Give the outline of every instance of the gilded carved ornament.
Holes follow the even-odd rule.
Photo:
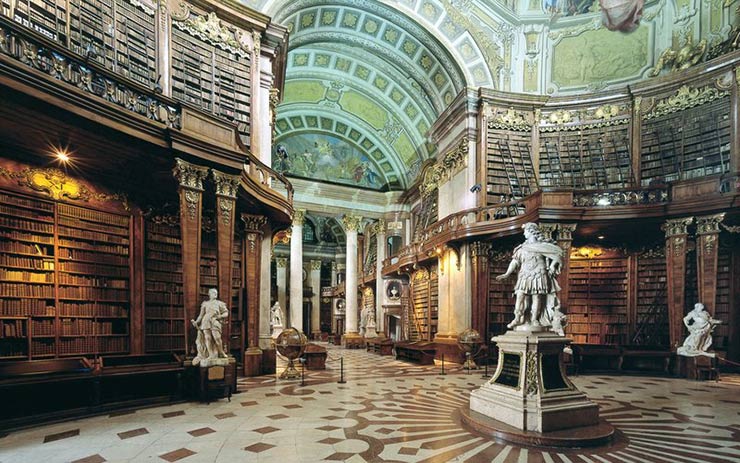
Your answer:
[[[211,12],[204,16],[195,14],[191,10],[191,6],[185,2],[180,2],[178,6],[179,10],[171,13],[173,24],[180,29],[213,45],[243,57],[248,58],[250,57],[252,50],[249,33],[243,31],[233,26],[222,24],[221,20],[216,16],[215,12]]]
[[[373,230],[377,235],[386,234],[387,226],[385,219],[381,218],[373,225]]]
[[[469,147],[469,141],[467,137],[463,137],[457,147],[449,151],[439,160],[433,165],[429,167],[425,170],[423,180],[420,186],[420,190],[421,196],[427,196],[433,193],[444,181],[450,177],[466,164]]]
[[[322,261],[320,260],[311,260],[310,263],[310,269],[314,271],[320,270],[322,265]]]
[[[553,234],[557,229],[557,224],[550,224],[542,223],[540,224],[539,225],[539,229],[542,233],[542,234],[545,238],[546,239],[552,241],[553,239]]]
[[[667,220],[665,224],[663,224],[661,228],[665,233],[665,237],[670,237],[680,235],[684,235],[688,234],[687,227],[693,223],[693,217],[687,217],[685,218],[671,219]]]
[[[233,198],[236,198],[240,182],[240,177],[235,175],[229,175],[215,170],[211,170],[216,188],[216,194],[222,196]]]
[[[150,16],[152,16],[155,14],[157,7],[156,3],[152,1],[142,0],[128,0],[128,3],[143,10],[144,12]]]
[[[685,85],[678,89],[675,94],[666,98],[659,100],[650,111],[643,115],[643,119],[647,120],[659,117],[664,115],[683,110],[713,101],[728,95],[728,91],[720,91],[714,86],[710,85],[700,88],[691,88]]]
[[[263,226],[267,223],[267,219],[265,216],[242,213],[240,218],[245,225],[245,230],[255,232],[260,232]]]
[[[537,364],[537,353],[533,351],[528,351],[526,354],[526,365],[525,388],[525,394],[529,396],[536,395],[539,389],[538,378],[539,378]]]
[[[201,194],[202,193],[190,190],[186,190],[184,193],[184,198],[186,202],[186,206],[190,220],[195,220],[197,216],[198,208]]]
[[[482,263],[485,263],[492,248],[491,242],[483,242],[477,241],[470,244],[470,249],[472,264],[475,265],[479,258]]]
[[[357,232],[360,228],[362,217],[353,215],[345,215],[341,218],[346,232],[353,231]]]
[[[180,186],[201,191],[203,190],[203,181],[207,176],[208,172],[208,168],[189,163],[179,158],[175,158],[176,164],[173,170],[173,174],[179,182]]]
[[[222,223],[225,225],[230,225],[235,202],[234,199],[223,197],[219,197],[217,200],[218,211],[221,218]]]
[[[668,68],[673,72],[686,69],[700,62],[706,53],[707,47],[707,40],[703,39],[697,44],[693,44],[693,36],[690,34],[684,38],[685,42],[683,46],[675,49],[670,47],[662,52],[655,65],[648,74],[649,77],[654,77],[660,74],[663,69]]]
[[[487,125],[489,129],[500,129],[520,131],[529,131],[533,125],[534,122],[528,113],[521,111],[517,111],[512,108],[505,110],[499,110],[491,109],[488,115],[488,123]]]
[[[571,234],[575,231],[577,224],[557,224],[558,236],[558,241],[572,241],[573,238]]]
[[[700,235],[711,234],[715,234],[720,232],[720,224],[724,219],[725,213],[716,214],[707,216],[696,217],[697,227],[697,234]]]
[[[287,268],[288,259],[283,257],[277,257],[275,258],[276,266],[279,268]]]

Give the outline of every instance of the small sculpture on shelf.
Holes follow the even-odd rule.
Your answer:
[[[712,334],[716,325],[722,323],[722,321],[714,318],[706,311],[703,303],[696,303],[693,310],[684,317],[683,321],[689,332],[689,334],[682,345],[677,350],[677,354],[689,357],[693,357],[702,355],[712,357],[716,354],[707,351],[712,343]]]
[[[510,329],[518,329],[528,331],[543,331],[552,326],[552,319],[559,304],[557,292],[561,289],[556,279],[561,269],[563,254],[562,249],[545,238],[536,223],[527,223],[522,226],[526,241],[515,248],[511,261],[506,272],[496,277],[497,280],[504,280],[516,272],[517,280],[514,290],[516,298],[514,313],[515,317],[513,321],[506,326]]]
[[[228,355],[224,352],[222,336],[223,321],[227,319],[229,314],[228,308],[224,302],[217,299],[218,293],[217,288],[212,288],[208,290],[209,299],[201,304],[200,313],[196,320],[191,320],[192,325],[198,330],[196,341],[197,354],[192,363],[196,366],[200,364],[202,367],[222,363],[217,360],[221,358],[225,359]]]

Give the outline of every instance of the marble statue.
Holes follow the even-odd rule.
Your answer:
[[[704,303],[696,303],[693,310],[684,317],[683,321],[689,332],[689,334],[682,345],[677,350],[677,354],[692,357],[702,355],[714,357],[714,354],[707,352],[712,343],[712,333],[716,325],[722,323],[722,320],[714,319],[705,309]]]
[[[196,320],[191,320],[192,325],[198,330],[196,341],[197,354],[193,361],[193,365],[198,365],[207,366],[210,360],[227,357],[223,347],[222,332],[222,326],[224,321],[228,318],[229,312],[225,303],[217,299],[219,293],[215,287],[208,290],[209,299],[201,304],[200,313]]]
[[[560,287],[556,279],[561,270],[563,255],[562,249],[544,237],[536,223],[527,223],[522,226],[524,232],[525,242],[515,248],[511,261],[506,272],[496,277],[497,280],[504,280],[516,272],[517,280],[514,290],[516,298],[514,313],[515,317],[513,321],[506,326],[510,329],[533,330],[539,331],[546,330],[552,326],[552,320],[555,308],[560,306],[557,296]]]
[[[283,312],[277,300],[273,305],[270,310],[270,325],[276,327],[283,326]]]
[[[360,314],[359,333],[362,336],[364,336],[366,327],[368,323],[369,314],[370,310],[366,307],[362,309]]]

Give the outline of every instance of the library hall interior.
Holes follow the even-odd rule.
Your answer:
[[[0,463],[276,462],[281,463],[740,463],[740,0],[0,0]]]

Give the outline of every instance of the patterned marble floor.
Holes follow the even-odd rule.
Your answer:
[[[239,393],[229,402],[223,400],[209,404],[190,403],[119,413],[41,427],[9,434],[0,439],[0,463],[111,462],[268,462],[278,463],[336,461],[359,462],[454,462],[637,463],[740,462],[740,377],[724,377],[719,383],[632,376],[578,376],[572,380],[601,406],[601,415],[619,429],[619,440],[608,448],[565,451],[519,447],[490,441],[462,429],[456,414],[459,407],[467,402],[469,392],[485,381],[480,372],[468,373],[455,366],[440,376],[440,366],[418,366],[359,351],[348,351],[331,347],[326,371],[307,371],[305,387],[298,381],[276,381],[274,377],[247,378],[239,380]],[[337,384],[340,357],[344,357],[346,384]]]

